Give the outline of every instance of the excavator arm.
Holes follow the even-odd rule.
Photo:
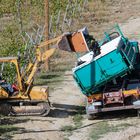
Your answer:
[[[45,61],[50,57],[52,56],[55,50],[55,48],[51,49],[48,50],[41,54],[39,49],[37,47],[37,53],[40,55],[37,55],[37,58],[35,62],[32,66],[31,69],[32,67],[31,73],[30,73],[28,78],[26,82],[27,86],[28,85],[31,83],[34,76],[37,70],[40,63],[40,62],[44,62]]]
[[[63,36],[59,36],[59,37],[43,42],[39,45],[35,47],[36,49],[36,53],[35,51],[36,55],[35,62],[33,63],[29,63],[28,68],[27,66],[26,72],[29,72],[30,70],[30,73],[28,77],[26,83],[25,81],[26,85],[31,85],[31,83],[33,80],[35,74],[38,68],[40,63],[45,62],[48,58],[52,56],[56,49],[58,45],[57,45],[60,40],[61,40]],[[47,50],[45,49],[49,46],[53,44],[55,44],[55,47],[53,48],[51,48]],[[24,73],[23,75],[25,75]]]
[[[33,80],[35,74],[41,62],[45,62],[49,57],[51,57],[57,48],[61,50],[67,51],[70,52],[84,52],[89,51],[84,34],[85,28],[84,30],[80,30],[76,32],[72,33],[64,33],[64,34],[53,39],[42,42],[42,43],[35,47],[36,49],[36,57],[34,63],[30,63],[28,66],[26,71],[29,72],[27,80],[25,82],[26,85],[29,86],[30,86]],[[46,48],[49,48],[47,51]],[[51,47],[51,48],[48,47],[52,46]],[[23,75],[25,75],[24,73]]]

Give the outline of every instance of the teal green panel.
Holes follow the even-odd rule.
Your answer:
[[[75,76],[78,81],[79,84],[83,91],[85,90],[86,91],[92,89],[93,87],[95,88],[101,84],[106,83],[106,81],[112,79],[121,73],[127,70],[128,68],[127,64],[123,61],[122,56],[122,55],[115,50],[100,58],[95,61],[93,61],[90,63],[84,66],[77,69],[74,73]]]
[[[120,73],[128,68],[128,67],[124,61],[121,54],[119,53],[116,52],[118,51],[114,51],[110,53],[103,58],[102,58],[97,61],[100,66],[104,72],[107,78],[109,78],[110,76],[114,76],[112,77],[116,76],[117,73]]]

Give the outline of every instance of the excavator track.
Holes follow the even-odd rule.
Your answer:
[[[0,114],[4,115],[19,116],[47,116],[49,114],[50,110],[50,106],[49,102],[41,101],[43,102],[36,102],[20,101],[19,102],[17,101],[13,102],[5,102],[0,104]]]

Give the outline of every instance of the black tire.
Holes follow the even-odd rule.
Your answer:
[[[0,114],[4,115],[5,116],[11,115],[10,114],[12,108],[10,104],[4,103],[2,104],[0,104]]]
[[[88,120],[92,120],[96,119],[97,116],[94,114],[87,114],[87,116]]]

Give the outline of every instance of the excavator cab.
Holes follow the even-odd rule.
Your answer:
[[[14,92],[18,92],[18,91],[22,90],[22,83],[21,76],[18,63],[18,58],[16,57],[2,57],[4,58],[0,58],[0,63],[4,63],[2,64],[7,63],[14,64],[15,69],[16,69],[17,85],[15,84],[10,84],[10,83],[6,81],[4,77],[0,76],[0,88],[1,86],[0,91],[0,98],[4,98],[4,97],[6,98],[12,96],[12,95]],[[11,76],[9,75],[7,74],[7,76]],[[1,94],[4,93],[6,94]]]

